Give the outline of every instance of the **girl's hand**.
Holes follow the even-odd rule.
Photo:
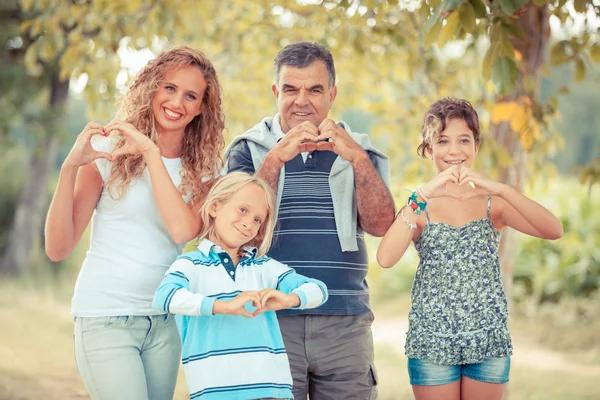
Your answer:
[[[261,299],[260,293],[256,291],[247,291],[239,294],[232,300],[229,303],[221,300],[216,300],[212,311],[216,314],[237,315],[252,318],[262,310]],[[256,309],[254,314],[247,311],[245,305],[250,302]]]
[[[89,122],[78,136],[74,145],[63,163],[64,166],[77,168],[89,164],[99,158],[104,158],[110,161],[112,160],[112,155],[106,152],[101,152],[94,149],[91,144],[91,140],[94,135],[108,136],[102,125],[95,122]]]
[[[146,155],[148,152],[157,148],[156,144],[148,137],[140,132],[131,124],[115,119],[110,122],[104,129],[107,133],[111,133],[112,131],[116,131],[123,137],[124,145],[113,152],[113,158],[128,154],[137,154]]]
[[[460,171],[458,166],[452,166],[439,174],[433,179],[425,185],[420,188],[421,192],[429,199],[440,197],[448,197],[459,198],[459,195],[447,191],[446,186],[446,182],[452,182],[459,186]]]
[[[459,185],[463,186],[465,185],[473,187],[473,190],[461,196],[460,199],[463,200],[478,196],[495,196],[499,195],[503,184],[492,180],[473,170],[468,168],[463,168],[460,170]]]
[[[256,310],[254,315],[258,315],[260,312],[269,311],[275,311],[285,309],[292,307],[296,307],[300,305],[300,298],[295,294],[286,294],[278,290],[268,288],[260,291],[262,310]]]

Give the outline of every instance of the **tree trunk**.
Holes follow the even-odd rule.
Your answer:
[[[64,106],[68,97],[69,81],[60,81],[57,73],[49,73],[50,85],[50,97],[49,106],[52,113],[44,137],[38,140],[29,159],[24,188],[20,192],[18,201],[7,243],[4,249],[0,263],[0,272],[12,275],[21,275],[27,271],[37,257],[42,246],[40,242],[48,201],[48,184],[57,159],[59,143],[58,135],[64,119]]]
[[[523,39],[514,39],[512,42],[516,51],[522,55],[522,67],[520,71],[515,91],[509,95],[496,98],[496,102],[512,101],[525,96],[530,98],[535,102],[539,100],[540,68],[544,60],[548,40],[550,33],[549,18],[550,14],[547,6],[537,7],[530,2],[515,24],[523,31]],[[512,157],[512,166],[500,168],[500,181],[509,185],[519,191],[523,190],[527,175],[528,154],[521,145],[518,134],[512,131],[508,123],[504,122],[499,124],[492,124],[491,133],[494,138]],[[510,304],[512,296],[512,292],[516,251],[516,238],[514,230],[508,228],[503,230],[500,242],[500,260],[502,268],[502,278],[505,291]],[[525,82],[535,82],[526,86],[535,88],[529,91],[526,87]]]

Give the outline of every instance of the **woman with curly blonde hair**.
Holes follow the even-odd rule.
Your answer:
[[[75,354],[78,370],[93,399],[169,399],[173,396],[181,351],[179,338],[173,317],[152,309],[153,295],[169,266],[181,252],[184,244],[199,234],[203,223],[198,212],[211,185],[222,165],[224,118],[221,105],[221,91],[214,66],[203,53],[187,47],[179,47],[163,53],[147,64],[137,76],[125,97],[118,117],[105,126],[91,121],[80,134],[61,168],[58,184],[46,221],[46,252],[53,261],[63,260],[74,249],[91,218],[90,246],[78,277],[72,302],[72,312],[75,318]]]

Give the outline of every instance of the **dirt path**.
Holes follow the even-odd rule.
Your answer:
[[[513,335],[513,343],[514,353],[511,360],[513,363],[535,368],[540,370],[551,371],[559,371],[588,376],[596,376],[600,377],[600,366],[594,365],[579,364],[567,359],[563,353],[545,349],[535,345],[520,337]],[[387,318],[378,316],[373,323],[372,329],[375,343],[382,344],[390,347],[400,354],[404,354],[404,347],[408,325],[408,320],[399,318]]]

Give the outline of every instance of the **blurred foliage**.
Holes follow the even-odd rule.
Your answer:
[[[600,194],[597,190],[590,193],[575,180],[557,179],[550,183],[546,189],[536,184],[532,189],[538,198],[553,209],[560,210],[559,215],[565,231],[564,237],[557,241],[547,241],[524,236],[517,256],[518,261],[515,266],[515,298],[530,295],[538,304],[547,301],[556,302],[562,297],[587,296],[600,288],[600,212]]]

